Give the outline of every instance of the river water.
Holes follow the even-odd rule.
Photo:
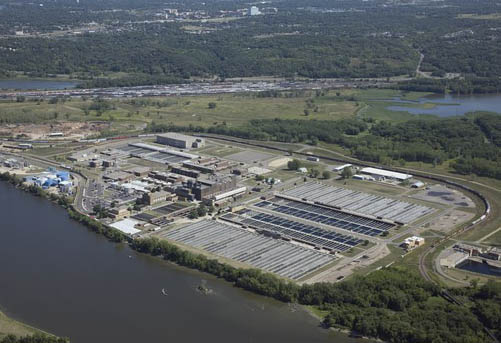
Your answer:
[[[435,95],[418,99],[417,101],[406,101],[398,98],[389,100],[396,103],[403,103],[413,105],[435,104],[434,108],[422,108],[395,105],[389,106],[386,108],[393,111],[405,111],[414,114],[423,114],[434,115],[444,117],[463,115],[469,112],[482,111],[492,112],[501,114],[501,94],[485,94],[465,96],[456,96],[448,94],[446,95]]]
[[[49,90],[68,89],[77,87],[77,82],[65,81],[39,80],[18,79],[16,80],[0,80],[0,90]]]
[[[234,288],[230,284],[205,274],[179,267],[149,256],[136,253],[124,245],[114,245],[69,218],[63,209],[47,201],[17,190],[7,183],[0,182],[0,271],[0,304],[3,311],[14,318],[58,335],[70,337],[73,343],[202,342],[328,342],[347,343],[360,341],[319,327],[318,321],[301,309],[294,311],[287,305]],[[213,289],[215,294],[206,296],[200,294],[194,289],[203,279],[207,280],[207,286]],[[167,297],[161,294],[162,287],[168,291]]]

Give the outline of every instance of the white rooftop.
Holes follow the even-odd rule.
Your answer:
[[[110,225],[112,227],[124,233],[132,235],[142,231],[137,229],[136,230],[135,225],[141,222],[138,221],[133,219],[127,218],[122,220],[121,220],[114,223]]]
[[[420,242],[424,241],[424,238],[422,237],[416,236],[412,236],[407,238],[404,240],[404,242],[408,243],[406,242],[411,242],[416,241]]]
[[[345,164],[343,165],[342,165],[334,167],[334,170],[337,171],[341,171],[345,169],[346,168],[354,166],[351,164]]]
[[[377,175],[387,177],[403,180],[406,180],[412,178],[412,176],[413,175],[396,172],[375,168],[369,167],[368,167],[361,169],[361,172],[369,174]]]
[[[191,136],[182,134],[175,132],[168,132],[166,133],[162,133],[158,134],[158,136],[170,138],[173,139],[184,140],[188,141],[195,140],[198,138]]]

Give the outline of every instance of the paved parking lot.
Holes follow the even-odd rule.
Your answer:
[[[249,150],[247,150],[238,153],[226,156],[227,159],[250,164],[254,162],[255,161],[260,162],[258,161],[263,161],[271,158],[275,156],[274,155],[262,152]]]

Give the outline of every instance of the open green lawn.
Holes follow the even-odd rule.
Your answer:
[[[369,89],[351,89],[343,90],[341,93],[342,96],[353,96],[361,100],[372,100],[379,99],[377,100],[387,99],[391,99],[399,96],[402,100],[414,101],[418,99],[426,96],[432,94],[428,92],[408,92],[390,89],[382,89],[373,88]]]
[[[358,104],[354,101],[330,101],[326,99],[314,98],[316,108],[309,107],[309,115],[305,116],[304,110],[308,107],[305,101],[313,97],[309,91],[303,96],[288,98],[257,98],[253,95],[218,95],[206,96],[142,98],[137,102],[133,102],[128,99],[120,99],[106,100],[110,105],[108,110],[99,115],[95,110],[84,111],[92,104],[92,100],[72,99],[52,105],[47,101],[40,102],[30,101],[21,102],[9,101],[0,101],[0,122],[46,122],[54,120],[72,120],[76,121],[103,120],[125,121],[130,123],[155,121],[161,123],[174,123],[178,125],[195,125],[208,126],[225,122],[229,125],[236,126],[246,123],[251,119],[267,119],[271,118],[316,120],[336,120],[353,116],[357,110]],[[216,108],[209,109],[208,103],[216,103]]]
[[[313,91],[306,91],[302,94],[294,97],[260,98],[253,94],[235,94],[145,98],[131,99],[109,99],[105,101],[108,108],[99,114],[93,107],[93,99],[69,99],[55,103],[28,100],[21,102],[2,100],[0,104],[0,123],[11,123],[24,122],[35,123],[50,122],[55,120],[86,121],[106,120],[114,122],[113,130],[136,130],[146,123],[154,121],[158,123],[172,123],[179,125],[211,126],[225,122],[230,126],[238,126],[246,123],[252,119],[268,119],[272,118],[310,120],[337,120],[357,115],[379,119],[398,121],[408,120],[416,117],[406,112],[394,112],[386,109],[393,97],[400,97],[410,101],[429,94],[413,92],[408,93],[386,89],[376,89],[358,90],[327,91],[324,96],[316,97]],[[209,109],[208,103],[215,103],[215,108]],[[305,110],[310,114],[305,116]]]
[[[394,111],[387,109],[388,106],[397,105],[406,107],[422,108],[424,109],[428,107],[433,104],[422,104],[424,105],[416,104],[417,105],[411,104],[395,103],[390,100],[386,101],[373,101],[367,100],[366,104],[368,107],[361,114],[363,117],[395,122],[401,122],[406,121],[411,119],[422,118],[438,118],[430,115],[418,115],[412,114],[408,112],[402,111]]]
[[[488,237],[486,240],[482,241],[482,243],[491,245],[499,247],[501,247],[501,230],[499,231],[498,231],[494,234],[493,235]]]

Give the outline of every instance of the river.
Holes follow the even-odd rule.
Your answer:
[[[116,245],[89,231],[81,225],[69,219],[64,209],[45,200],[17,190],[7,183],[0,182],[1,239],[0,244],[0,304],[4,312],[14,318],[58,335],[70,337],[73,343],[126,343],[171,341],[176,342],[324,342],[348,343],[361,341],[319,327],[318,321],[303,310],[293,311],[288,305],[235,288],[228,283],[208,275],[173,265],[155,258],[134,252],[125,245]],[[203,279],[207,280],[207,285],[215,294],[206,296],[200,294],[194,289]],[[161,294],[162,287],[168,291],[167,297]]]
[[[75,88],[78,83],[70,81],[44,80],[15,79],[13,80],[0,80],[0,90],[49,90],[68,89]]]
[[[469,112],[484,111],[499,113],[501,114],[501,94],[486,94],[463,96],[455,96],[449,94],[445,95],[434,95],[421,98],[416,101],[407,101],[399,99],[399,98],[388,100],[395,103],[404,103],[410,105],[411,107],[407,106],[391,105],[386,108],[393,111],[405,111],[414,114],[422,114],[435,115],[441,117],[446,117],[463,115]],[[424,105],[427,104],[434,104],[433,108],[426,108],[412,107],[412,105]]]

